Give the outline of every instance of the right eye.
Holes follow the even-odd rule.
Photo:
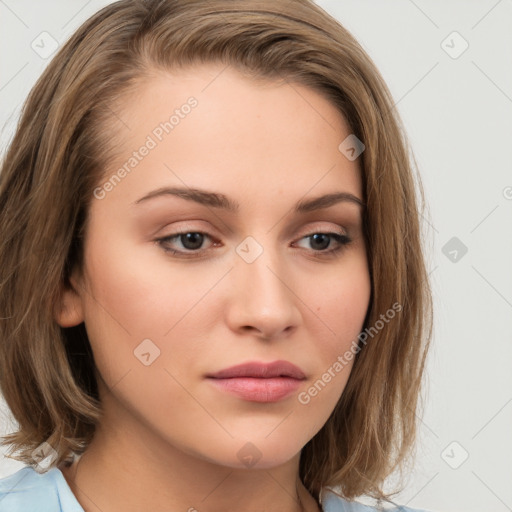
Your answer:
[[[196,257],[200,255],[198,252],[203,244],[205,238],[214,239],[206,233],[197,231],[180,231],[159,239],[155,240],[163,249],[165,252],[175,256],[184,257]],[[181,244],[182,248],[174,249],[170,245],[178,242]]]

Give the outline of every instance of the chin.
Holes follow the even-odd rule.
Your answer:
[[[263,437],[260,439],[249,440],[246,436],[233,439],[226,443],[217,443],[213,442],[208,451],[202,450],[196,454],[211,463],[221,466],[237,469],[270,469],[285,464],[295,457],[299,455],[303,445],[299,439],[291,439],[288,437],[285,443],[283,437],[277,436],[272,441],[268,438]]]

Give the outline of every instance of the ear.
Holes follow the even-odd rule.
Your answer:
[[[81,290],[75,279],[75,276],[72,276],[69,283],[61,283],[60,290],[60,294],[59,298],[54,306],[54,317],[57,323],[62,327],[72,327],[78,325],[84,321],[82,298],[77,290]]]

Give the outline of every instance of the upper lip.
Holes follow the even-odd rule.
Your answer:
[[[243,377],[264,378],[287,377],[301,380],[307,378],[300,368],[287,361],[280,360],[271,363],[251,362],[241,364],[227,368],[215,373],[207,375],[208,377],[215,378],[239,378]]]

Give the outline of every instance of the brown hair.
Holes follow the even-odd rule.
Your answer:
[[[33,88],[25,104],[17,130],[3,162],[0,177],[0,385],[6,401],[19,425],[19,430],[4,437],[3,444],[12,444],[19,455],[11,457],[33,465],[32,451],[46,440],[58,453],[57,465],[72,453],[84,453],[102,413],[94,372],[94,362],[84,325],[62,329],[53,318],[62,286],[69,286],[70,269],[82,265],[82,242],[93,189],[100,181],[113,150],[105,128],[114,117],[113,107],[154,70],[166,70],[201,62],[224,62],[256,78],[272,80],[283,79],[310,87],[326,96],[346,118],[353,134],[367,146],[360,158],[366,212],[364,217],[372,290],[364,328],[372,327],[397,302],[402,312],[377,332],[357,354],[346,388],[327,423],[302,450],[299,476],[316,499],[324,486],[337,486],[348,500],[364,494],[387,498],[382,488],[385,478],[396,469],[402,469],[413,448],[422,377],[432,329],[432,299],[422,250],[417,193],[424,199],[420,179],[415,182],[408,143],[390,93],[374,64],[350,33],[311,0],[280,1],[272,0],[121,0],[102,9],[83,24],[55,56]]]

